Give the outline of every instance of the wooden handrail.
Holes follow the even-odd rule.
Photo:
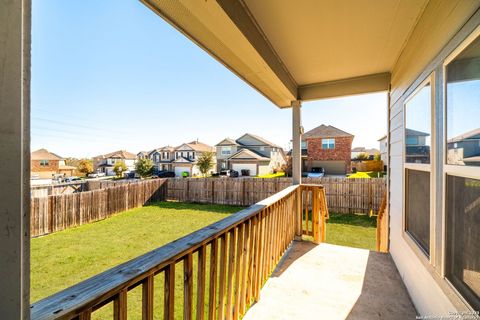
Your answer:
[[[174,300],[176,264],[182,262],[184,277],[183,285],[184,289],[183,314],[186,319],[193,318],[193,303],[197,305],[197,315],[203,318],[205,303],[208,308],[209,319],[220,318],[239,319],[252,302],[258,300],[261,288],[294,238],[298,226],[300,214],[297,204],[300,199],[298,195],[307,192],[311,192],[310,202],[305,202],[301,207],[311,211],[311,225],[314,226],[314,241],[320,243],[324,233],[324,220],[328,215],[323,187],[312,185],[291,186],[264,200],[222,220],[88,279],[31,305],[31,319],[90,319],[91,314],[104,305],[113,302],[115,319],[126,319],[128,291],[142,284],[142,313],[144,319],[153,319],[153,301],[162,301],[158,297],[154,299],[153,279],[160,273],[164,273],[163,306],[165,319],[174,319],[174,304],[180,302]],[[206,286],[208,286],[209,301],[205,301]],[[210,250],[210,259],[206,259],[207,246]],[[198,268],[194,268],[194,259],[198,264]],[[207,271],[209,275],[209,281],[205,281]],[[196,288],[196,301],[192,299]],[[310,219],[307,211],[306,220]]]

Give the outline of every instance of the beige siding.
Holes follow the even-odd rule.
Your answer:
[[[437,67],[441,70],[442,59],[450,52],[452,48],[443,48],[447,43],[453,48],[467,33],[464,28],[473,28],[469,25],[462,29],[460,37],[455,35],[475,12],[480,4],[477,0],[441,0],[435,1],[430,1],[397,62],[392,73],[392,81],[390,115],[390,148],[389,152],[390,184],[389,196],[390,230],[390,251],[393,258],[417,309],[421,315],[446,315],[450,311],[463,308],[458,304],[459,299],[446,289],[445,281],[441,279],[441,267],[425,266],[426,260],[422,261],[407,241],[403,229],[403,139],[404,122],[403,117],[403,104],[406,97]],[[441,230],[436,230],[436,237],[441,236]],[[439,196],[436,201],[442,201],[443,197]],[[440,101],[436,108],[441,108]],[[477,16],[475,21],[479,20]]]

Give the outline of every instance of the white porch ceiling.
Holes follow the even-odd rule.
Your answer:
[[[202,1],[180,0],[140,0],[153,10],[279,107],[289,107],[292,100],[305,100],[387,90],[390,83],[390,74],[429,0],[285,0],[206,0]]]

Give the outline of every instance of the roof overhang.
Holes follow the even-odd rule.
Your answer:
[[[391,72],[416,24],[429,0],[352,1],[324,0],[286,1],[279,4],[277,0],[228,0],[188,1],[140,0],[185,35],[279,107],[290,107],[293,100],[309,100],[389,90]]]

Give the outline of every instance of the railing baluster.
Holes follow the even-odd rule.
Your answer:
[[[241,278],[243,265],[244,251],[243,244],[244,246],[244,241],[245,223],[243,223],[238,227],[237,248],[235,257],[236,261],[235,272],[235,278],[234,287],[235,285],[234,295],[235,299],[233,313],[233,319],[238,319],[239,315],[239,311],[241,295]]]
[[[114,309],[114,319],[117,320],[127,320],[127,289],[125,288],[120,291],[115,298],[113,307]]]
[[[198,250],[198,267],[197,290],[197,305],[196,320],[204,320],[204,314],[205,292],[205,287],[206,265],[206,246],[204,245]]]
[[[218,240],[214,239],[211,244],[210,257],[210,277],[209,282],[210,280],[209,289],[209,320],[215,320],[216,302],[216,298],[217,276],[217,264],[218,244]]]
[[[154,292],[153,294],[154,288],[154,279],[153,275],[151,275],[146,278],[142,284],[142,319],[145,320],[153,320]]]
[[[255,266],[254,268],[255,262],[255,247],[254,249],[255,242],[256,232],[255,234],[256,226],[256,217],[253,217],[250,221],[250,229],[249,250],[248,261],[249,259],[248,265],[249,265],[248,269],[246,295],[246,304],[249,305],[251,301],[252,296],[252,292],[254,292],[254,284],[255,286],[254,278]]]
[[[227,235],[223,234],[221,237],[220,268],[219,291],[219,300],[218,315],[218,319],[222,320],[224,319],[225,303],[226,276],[227,256]]]
[[[193,253],[188,253],[183,262],[184,266],[184,320],[192,320],[193,304]]]
[[[165,274],[164,297],[164,320],[174,320],[174,308],[175,286],[175,263],[171,263],[165,270]]]
[[[226,316],[226,320],[230,320],[232,317],[233,287],[234,276],[235,268],[235,260],[236,256],[235,251],[235,246],[238,232],[238,228],[235,228],[230,232],[229,247],[228,273],[227,295]]]
[[[239,314],[242,315],[245,311],[245,303],[247,287],[247,274],[249,270],[249,262],[248,258],[249,254],[249,247],[251,231],[251,225],[252,221],[250,218],[245,224],[245,231],[243,248],[242,271],[240,283],[240,291],[239,310]]]

